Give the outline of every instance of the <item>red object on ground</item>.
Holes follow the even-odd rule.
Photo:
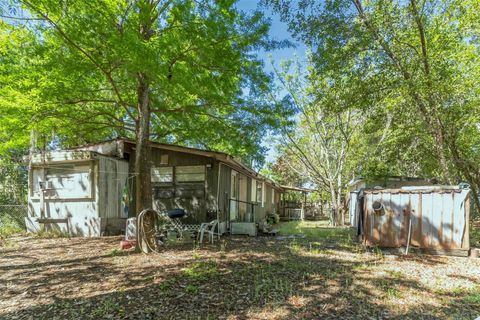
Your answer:
[[[122,250],[126,250],[136,246],[136,240],[123,240],[120,242],[120,246]]]

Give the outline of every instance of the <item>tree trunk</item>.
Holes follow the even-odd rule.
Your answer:
[[[151,114],[149,94],[150,88],[149,80],[146,69],[137,73],[137,109],[138,115],[136,121],[136,138],[135,161],[135,184],[137,225],[137,251],[140,245],[145,253],[149,252],[151,248],[155,248],[155,240],[153,236],[148,239],[143,239],[140,233],[140,228],[144,229],[145,234],[153,235],[156,215],[151,212],[144,216],[144,224],[140,227],[138,216],[144,209],[153,209],[152,196],[151,171],[150,147],[149,143],[150,133],[150,124]],[[148,42],[151,38],[153,34],[152,25],[153,21],[152,16],[156,4],[148,1],[138,1],[140,22],[139,27],[139,33],[144,41]]]
[[[339,211],[338,214],[339,225],[343,226],[344,224],[344,212],[342,202],[342,176],[340,172],[337,179],[337,192],[336,196],[337,198],[337,207]]]
[[[436,144],[436,148],[437,154],[439,158],[440,166],[443,171],[443,175],[447,183],[451,185],[453,182],[453,178],[451,174],[449,166],[448,167],[447,157],[445,153],[446,146],[445,143],[445,135],[442,128],[440,120],[438,119],[436,115],[432,115],[435,117],[435,124],[433,129],[434,133],[434,139]]]
[[[150,125],[149,89],[147,77],[144,73],[138,73],[137,95],[138,103],[137,107],[138,113],[138,117],[136,123],[136,143],[135,156],[136,206],[137,223],[139,221],[138,216],[143,210],[152,208],[152,197],[150,147],[149,145]],[[150,214],[144,217],[145,223],[141,226],[137,225],[137,251],[140,243],[144,253],[149,253],[150,249],[155,247],[154,239],[144,239],[140,232],[140,228],[147,228],[150,230],[145,230],[146,234],[151,234],[154,225],[153,216]]]
[[[136,208],[137,214],[145,209],[152,208],[152,197],[151,176],[150,169],[151,171],[150,150],[149,144],[150,126],[149,93],[148,94],[149,86],[146,77],[143,73],[140,73],[138,77],[138,85],[137,89],[138,97],[138,110],[139,114],[137,122],[136,135],[135,163],[136,185]]]
[[[330,200],[332,208],[331,209],[331,215],[330,222],[332,226],[337,226],[338,222],[338,209],[336,197],[335,192],[336,194],[335,187],[331,181],[329,182],[330,196]]]

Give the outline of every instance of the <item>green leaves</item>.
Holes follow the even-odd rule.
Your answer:
[[[152,111],[151,137],[155,140],[214,148],[230,152],[237,156],[262,159],[261,138],[267,131],[275,128],[286,111],[264,99],[271,82],[253,51],[260,46],[277,46],[266,37],[270,24],[258,13],[248,14],[235,10],[234,1],[160,1],[154,5],[148,1],[119,1],[115,0],[69,1],[40,0],[36,1],[21,1],[21,7],[11,14],[23,12],[26,17],[38,19],[33,21],[17,20],[1,22],[4,35],[0,40],[0,53],[4,58],[2,83],[11,83],[10,91],[4,93],[4,104],[11,103],[9,120],[29,124],[19,132],[17,142],[6,134],[0,140],[11,147],[28,145],[30,130],[34,129],[49,140],[54,138],[66,146],[116,136],[134,136],[137,117],[137,75],[142,72],[149,81],[150,107]],[[147,35],[141,33],[143,23],[150,24],[152,32]],[[147,19],[142,10],[146,5],[154,13]],[[0,119],[6,132],[11,132],[9,122]],[[12,36],[16,34],[28,37],[29,41]],[[13,99],[29,100],[12,103]],[[24,111],[23,105],[29,105],[28,112]]]
[[[456,1],[452,0],[436,1],[327,1],[302,1],[299,5],[273,0],[267,2],[280,12],[295,35],[312,46],[310,81],[312,85],[311,91],[317,99],[323,96],[326,88],[337,88],[338,95],[334,95],[321,106],[334,106],[330,110],[341,114],[346,108],[364,113],[367,117],[362,136],[355,144],[359,157],[352,164],[358,174],[369,176],[374,175],[404,175],[437,176],[452,184],[463,178],[475,183],[469,173],[478,172],[479,155],[476,141],[480,133],[476,124],[480,97],[480,87],[477,80],[480,72],[480,64],[478,36],[478,3],[474,1]]]

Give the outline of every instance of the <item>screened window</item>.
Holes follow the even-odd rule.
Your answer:
[[[259,181],[256,181],[257,190],[256,191],[256,202],[261,203],[263,207],[263,183]]]
[[[205,181],[205,166],[201,165],[199,166],[179,166],[175,168],[176,172],[176,181],[179,182],[200,182]]]
[[[163,183],[172,183],[173,181],[173,167],[153,167],[151,170],[151,178],[152,182]]]
[[[232,170],[231,175],[231,198],[237,199],[238,197],[238,176],[237,172]]]

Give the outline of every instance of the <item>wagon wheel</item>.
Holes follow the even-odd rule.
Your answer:
[[[141,230],[142,237],[141,242],[141,247],[143,252],[155,251],[157,250],[156,235],[156,219],[157,215],[155,211],[150,209],[151,210],[146,210],[141,213],[142,219],[138,221],[142,224],[139,227]]]

